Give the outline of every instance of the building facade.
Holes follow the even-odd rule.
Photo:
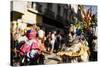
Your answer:
[[[76,12],[77,14],[78,6],[78,5],[63,4],[59,4],[58,2],[58,4],[54,3],[42,3],[38,2],[22,1],[12,1],[11,4],[11,8],[12,6],[11,12],[13,16],[10,17],[14,18],[13,20],[21,19],[24,21],[22,22],[33,24],[41,25],[46,27],[47,25],[47,28],[50,27],[49,30],[50,28],[53,29],[60,29],[65,27],[68,23],[73,22],[74,21],[70,21],[71,19],[73,20],[73,17]],[[18,14],[18,18],[17,16]]]

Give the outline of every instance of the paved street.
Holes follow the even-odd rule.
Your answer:
[[[45,64],[58,64],[59,62],[60,60],[61,62],[61,58],[54,53],[50,55],[49,54],[45,54],[45,62],[44,60]]]

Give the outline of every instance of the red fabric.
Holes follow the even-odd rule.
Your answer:
[[[38,42],[38,40],[36,39],[32,41],[34,42],[33,43],[31,47],[33,49],[39,49]]]
[[[21,50],[20,54],[23,55],[28,52],[30,52],[31,49],[34,49],[39,50],[38,41],[36,40],[35,39],[31,45],[29,45],[26,43],[21,46],[20,50]]]
[[[20,49],[21,50],[20,54],[21,52],[21,55],[23,55],[31,50],[30,49],[31,46],[25,43],[25,44],[22,45]]]

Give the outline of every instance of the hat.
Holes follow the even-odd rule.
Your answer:
[[[27,30],[27,34],[31,33],[33,31],[31,30]]]
[[[26,23],[31,24],[37,24],[31,20],[30,20]]]

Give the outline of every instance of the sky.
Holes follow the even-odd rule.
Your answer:
[[[85,5],[84,7],[88,10],[90,7],[92,9],[92,13],[95,14],[97,14],[97,6],[93,5]]]

